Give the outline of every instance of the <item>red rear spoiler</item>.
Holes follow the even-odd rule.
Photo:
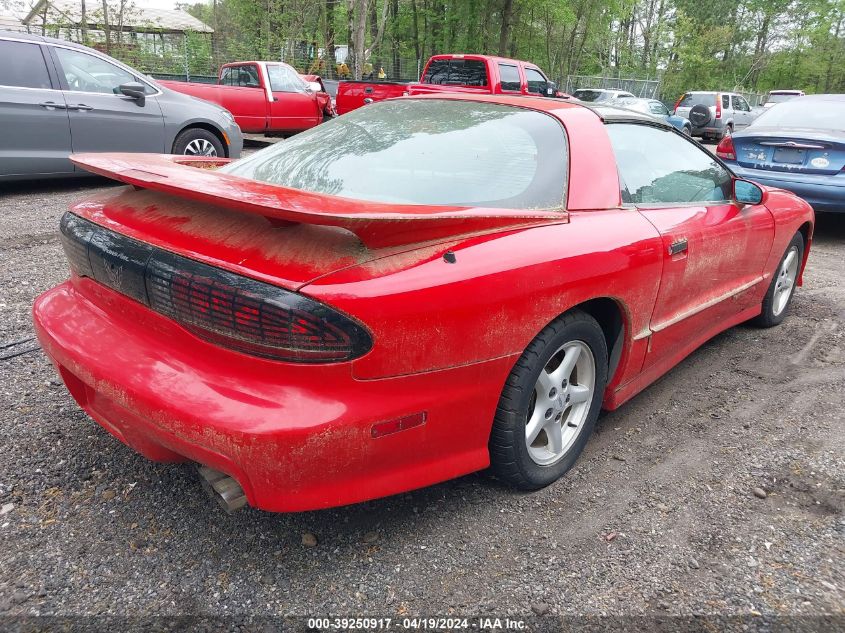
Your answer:
[[[88,171],[141,188],[153,190],[242,212],[262,215],[276,224],[310,224],[342,227],[354,233],[369,248],[416,243],[462,234],[543,224],[568,222],[568,214],[562,210],[523,210],[392,204],[356,200],[329,195],[312,193],[216,172],[216,168],[227,163],[228,159],[150,154],[120,153],[72,154],[72,162]]]

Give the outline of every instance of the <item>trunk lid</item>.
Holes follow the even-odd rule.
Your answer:
[[[181,255],[295,291],[317,278],[342,269],[399,253],[418,251],[421,259],[431,256],[430,250],[419,246],[448,243],[472,234],[482,234],[511,228],[568,221],[567,215],[561,212],[409,206],[369,203],[294,190],[212,171],[226,159],[188,159],[174,156],[131,154],[73,155],[73,162],[88,170],[134,186],[78,203],[71,210],[74,214],[126,236]]]
[[[762,170],[821,175],[834,175],[840,173],[845,167],[845,132],[833,130],[819,130],[808,128],[754,127],[733,137],[737,163],[742,167]]]

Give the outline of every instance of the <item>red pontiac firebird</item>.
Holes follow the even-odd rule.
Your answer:
[[[545,487],[570,469],[589,439],[601,409],[616,409],[715,334],[747,320],[771,327],[783,320],[807,259],[815,220],[811,207],[795,195],[736,178],[720,160],[664,123],[630,111],[532,97],[441,95],[377,102],[236,162],[138,154],[76,155],[76,165],[132,185],[77,204],[61,220],[61,235],[72,273],[69,280],[41,295],[33,307],[39,341],[79,405],[116,437],[154,461],[195,461],[226,508],[248,504],[268,511],[296,511],[348,504],[418,488],[491,466],[496,475],[521,490]]]

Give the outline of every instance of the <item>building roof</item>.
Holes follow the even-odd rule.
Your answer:
[[[171,10],[144,8],[131,4],[124,9],[123,24],[123,31],[176,33],[188,32],[212,33],[213,29],[201,21],[180,9]],[[81,24],[81,3],[77,0],[40,0],[24,18],[23,23],[34,28],[41,28],[46,4],[47,7],[47,26],[69,26],[76,27]],[[102,24],[102,7],[100,3],[88,3],[86,18],[89,28],[95,29]],[[117,16],[118,7],[109,4],[110,16]],[[112,26],[113,30],[117,28],[116,24]]]

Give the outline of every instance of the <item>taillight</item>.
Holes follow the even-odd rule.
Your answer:
[[[721,140],[717,146],[716,151],[717,156],[727,160],[736,160],[736,155],[734,146],[732,136],[728,135]]]
[[[319,363],[346,361],[361,356],[371,348],[372,340],[368,332],[354,320],[308,297],[170,253],[105,229],[67,212],[61,222],[63,244],[72,268],[77,275],[90,277],[172,319],[196,335],[216,344],[248,354],[284,361]]]
[[[715,118],[716,119],[720,119],[722,114],[722,109],[721,100],[722,98],[720,94],[716,94]]]

